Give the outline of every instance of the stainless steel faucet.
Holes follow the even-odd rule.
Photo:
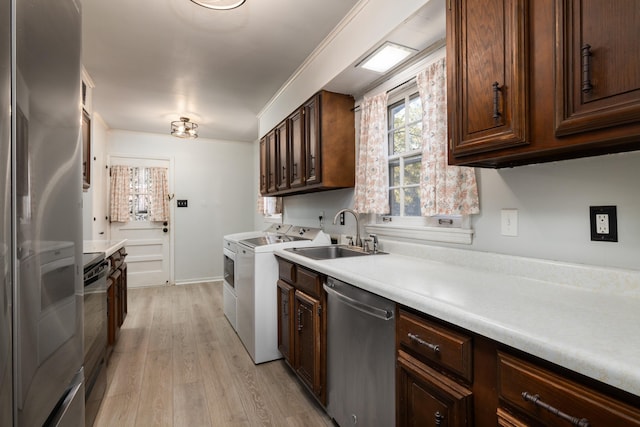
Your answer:
[[[351,213],[354,217],[356,221],[356,236],[355,245],[359,247],[362,247],[362,242],[360,237],[359,220],[357,212],[351,209],[340,209],[336,214],[333,221],[334,226],[337,222],[339,217],[341,213],[347,212]]]

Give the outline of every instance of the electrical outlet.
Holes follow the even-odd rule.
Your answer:
[[[609,234],[609,215],[607,214],[596,214],[596,233],[599,234]]]
[[[617,227],[617,210],[616,206],[590,206],[590,217],[591,239],[593,241],[602,241],[617,242],[618,240]]]

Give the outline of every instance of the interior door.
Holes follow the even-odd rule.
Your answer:
[[[173,280],[171,243],[173,239],[172,225],[173,205],[171,205],[171,213],[169,221],[163,222],[150,222],[145,214],[145,197],[147,190],[144,184],[144,170],[153,167],[160,167],[168,169],[169,192],[171,193],[172,185],[172,162],[168,159],[160,159],[118,156],[110,156],[109,165],[124,165],[137,169],[138,176],[132,179],[132,194],[130,201],[132,208],[132,214],[129,222],[111,222],[110,231],[111,240],[117,241],[127,239],[126,245],[127,255],[126,259],[128,267],[127,282],[129,288],[163,285],[173,284]]]

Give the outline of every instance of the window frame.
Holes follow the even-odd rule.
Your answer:
[[[409,121],[406,113],[403,126],[405,151],[397,153],[393,153],[393,144],[392,135],[402,128],[394,128],[392,124],[392,109],[397,106],[403,104],[406,112],[412,100],[419,99],[417,84],[414,82],[402,91],[387,100],[387,129],[386,136],[388,151],[389,189],[389,202],[391,206],[392,200],[392,194],[393,190],[399,190],[400,194],[399,201],[399,209],[400,215],[389,215],[393,217],[413,217],[416,215],[405,215],[406,211],[405,200],[405,189],[417,188],[419,196],[419,182],[408,184],[405,181],[405,168],[407,161],[415,160],[419,163],[421,162],[422,152],[421,148],[411,149],[410,144],[410,129],[412,125],[419,124],[422,128],[421,117],[417,120]],[[391,185],[392,178],[391,163],[398,161],[399,174],[398,175],[398,185]]]

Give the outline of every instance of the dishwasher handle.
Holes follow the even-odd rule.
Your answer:
[[[385,309],[372,306],[359,301],[343,294],[330,287],[323,283],[324,290],[329,294],[334,296],[340,300],[353,308],[358,310],[364,313],[375,317],[384,320],[391,320],[394,316],[393,311]]]

